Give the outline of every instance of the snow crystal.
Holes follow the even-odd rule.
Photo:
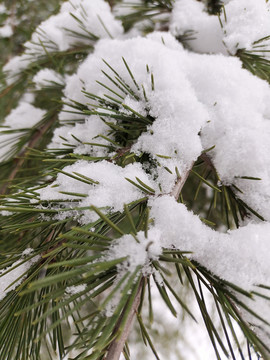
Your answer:
[[[26,272],[40,259],[40,256],[35,256],[24,262],[25,257],[30,255],[34,251],[31,249],[26,249],[22,254],[21,259],[13,263],[11,266],[0,271],[0,278],[1,285],[0,292],[0,300],[2,300],[6,295],[9,291],[16,289],[16,287],[22,283],[26,276]],[[2,277],[1,275],[4,274]]]
[[[46,68],[41,70],[34,76],[33,81],[37,90],[41,90],[43,88],[59,85],[61,86],[64,85],[64,78],[58,73],[51,69]]]
[[[105,208],[102,210],[108,212],[108,210],[117,211],[123,211],[123,205],[144,197],[144,193],[125,179],[127,178],[135,182],[137,177],[149,186],[155,188],[155,185],[143,170],[141,165],[137,163],[129,165],[123,168],[107,161],[103,161],[94,163],[83,161],[79,161],[75,164],[64,168],[64,171],[72,175],[80,174],[94,180],[97,183],[89,184],[72,178],[64,174],[59,173],[56,180],[52,185],[40,190],[40,196],[41,200],[74,199],[74,196],[59,193],[61,192],[74,192],[85,195],[82,200],[78,200],[78,206],[83,207],[88,207],[93,205],[99,208]],[[92,211],[88,210],[83,211],[84,216],[81,221],[85,223],[93,221],[97,219],[97,215]],[[54,185],[60,185],[55,188]],[[76,201],[79,198],[75,196]]]

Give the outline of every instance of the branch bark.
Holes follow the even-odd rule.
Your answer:
[[[178,178],[176,183],[173,189],[170,194],[172,196],[173,196],[177,201],[179,197],[183,187],[185,184],[193,167],[194,163],[193,161],[190,167],[182,176]]]
[[[29,142],[26,149],[25,148],[17,158],[17,162],[15,167],[10,174],[6,182],[3,186],[0,191],[0,194],[5,194],[7,189],[11,182],[12,182],[23,165],[25,161],[24,157],[27,151],[27,148],[33,148],[36,144],[49,129],[55,120],[55,116],[53,116],[48,122],[39,129],[37,129],[37,131]]]
[[[119,360],[121,354],[123,350],[125,343],[127,340],[133,324],[134,318],[137,312],[140,302],[142,292],[143,284],[145,280],[143,277],[140,284],[137,292],[131,309],[128,315],[128,317],[123,331],[122,332],[120,337],[115,339],[111,344],[108,349],[108,351],[103,360]],[[117,332],[121,323],[121,319],[116,327],[115,332]]]

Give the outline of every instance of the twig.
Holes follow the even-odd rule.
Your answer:
[[[114,0],[108,0],[108,2],[111,8],[112,9],[114,5]]]
[[[21,168],[25,161],[24,155],[26,154],[27,148],[32,148],[36,145],[36,144],[48,130],[51,126],[55,120],[55,117],[52,117],[52,119],[42,127],[39,129],[37,129],[37,131],[31,140],[30,140],[26,149],[23,150],[18,159],[17,163],[15,167],[10,174],[7,180],[5,185],[1,188],[0,193],[1,194],[5,194],[7,189],[10,184],[14,179]]]
[[[128,317],[124,328],[122,332],[120,337],[116,337],[114,341],[111,344],[108,349],[108,351],[103,360],[119,360],[121,354],[123,350],[125,343],[127,340],[132,327],[134,318],[136,314],[140,303],[142,290],[145,279],[143,277],[140,284],[131,309],[128,315]],[[118,330],[121,323],[121,318],[120,320],[117,326],[116,327],[115,332],[116,334]]]
[[[177,201],[179,197],[183,187],[185,184],[193,167],[194,163],[193,161],[190,167],[182,176],[178,178],[176,183],[173,189],[170,194],[172,196],[173,196]]]

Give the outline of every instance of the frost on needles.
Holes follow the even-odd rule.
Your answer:
[[[209,2],[190,0],[136,2],[132,5],[122,1],[111,10],[109,4],[102,0],[63,2],[59,13],[44,21],[34,33],[23,55],[13,58],[4,67],[9,85],[19,80],[21,72],[33,70],[31,85],[18,104],[5,119],[0,137],[2,142],[0,153],[3,164],[14,158],[24,172],[34,172],[30,182],[26,175],[17,184],[18,165],[7,175],[5,193],[1,201],[3,238],[13,243],[8,231],[15,231],[18,243],[4,246],[0,276],[9,287],[0,294],[1,300],[19,286],[23,298],[50,289],[52,300],[47,292],[44,298],[51,302],[59,301],[58,310],[70,303],[101,295],[100,303],[93,312],[93,321],[86,333],[89,338],[89,347],[79,353],[78,358],[100,359],[114,351],[116,333],[125,342],[132,318],[136,312],[141,329],[140,303],[152,277],[166,304],[174,311],[165,289],[176,295],[165,277],[164,266],[173,262],[179,275],[181,265],[202,309],[202,297],[192,279],[197,277],[200,286],[204,284],[224,313],[234,339],[230,317],[239,324],[250,344],[267,359],[270,346],[270,305],[269,301],[270,219],[270,88],[267,79],[270,73],[268,37],[270,33],[269,2],[233,0],[222,2],[218,13],[209,13]],[[79,44],[89,45],[88,54],[73,72],[67,64],[60,72],[52,64],[37,71],[33,65],[35,61],[68,51]],[[49,112],[35,106],[39,94],[44,96],[54,89],[61,91],[61,111],[49,118]],[[28,137],[23,137],[32,126],[42,134],[39,146]],[[143,4],[150,7],[148,15],[135,21],[136,12]],[[148,22],[152,15],[155,19],[152,31],[145,36]],[[208,331],[213,345],[218,337],[209,324]],[[263,60],[264,72],[254,69],[254,62]],[[264,40],[262,55],[252,57]],[[151,12],[151,6],[162,11],[155,17]],[[243,63],[244,56],[250,56],[253,64]],[[134,27],[128,31],[126,22],[132,19]],[[73,347],[81,349],[81,342],[76,340]],[[38,297],[37,307],[47,302]],[[30,262],[20,263],[28,255]],[[35,308],[27,304],[27,312]],[[3,309],[8,312],[7,301]]]

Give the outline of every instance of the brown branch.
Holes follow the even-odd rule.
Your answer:
[[[124,328],[120,336],[121,337],[116,337],[110,345],[106,354],[103,360],[119,360],[121,354],[123,350],[125,344],[127,340],[133,324],[134,318],[137,312],[140,303],[143,286],[145,279],[143,278],[140,283],[139,287],[135,296],[135,298],[130,311]],[[120,319],[116,327],[115,332],[116,334],[119,329],[119,327],[121,323],[121,319]]]
[[[48,130],[51,126],[55,120],[55,119],[54,115],[48,122],[35,132],[33,137],[29,142],[27,148],[24,149],[15,160],[17,162],[15,167],[10,174],[4,186],[0,189],[0,194],[5,194],[7,189],[11,182],[12,182],[23,165],[25,161],[25,157],[24,157],[28,149],[29,148],[33,148],[36,144]]]
[[[114,0],[108,0],[108,2],[111,8],[112,9],[114,5]]]
[[[176,183],[173,189],[170,194],[172,196],[173,196],[177,201],[179,197],[183,187],[185,184],[193,167],[194,163],[193,161],[190,167],[182,176],[178,178]]]

